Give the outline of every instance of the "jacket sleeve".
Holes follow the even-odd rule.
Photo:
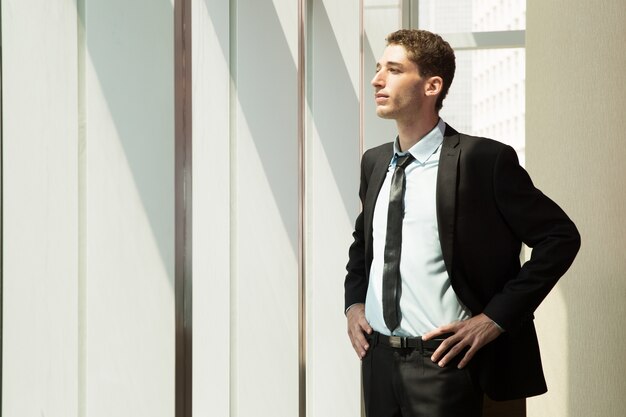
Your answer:
[[[347,273],[344,284],[345,292],[345,301],[344,312],[352,305],[356,303],[364,303],[366,296],[368,284],[366,269],[366,253],[363,207],[365,203],[369,175],[366,174],[369,171],[367,161],[369,152],[366,152],[363,156],[361,162],[361,171],[359,195],[362,209],[356,220],[353,235],[353,242],[349,249],[349,259],[346,267]]]
[[[512,330],[528,319],[560,278],[571,265],[580,247],[580,236],[574,224],[560,207],[535,187],[527,173],[519,164],[515,151],[507,145],[500,151],[495,162],[493,175],[494,191],[497,207],[514,234],[532,249],[531,258],[523,264],[517,276],[507,282],[501,291],[493,297],[484,309],[484,313],[506,330]]]

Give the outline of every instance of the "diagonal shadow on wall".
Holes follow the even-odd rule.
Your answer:
[[[310,72],[308,79],[309,83],[307,102],[312,115],[312,119],[333,175],[334,181],[341,196],[346,214],[351,219],[356,218],[358,188],[359,168],[359,156],[357,152],[359,139],[359,102],[358,91],[355,91],[351,78],[324,4],[320,1],[318,6],[310,14],[310,37],[313,41],[310,48],[308,68]]]
[[[122,148],[136,188],[147,218],[172,288],[174,284],[174,92],[173,37],[174,31],[173,6],[170,0],[138,0],[130,2],[119,0],[109,0],[103,7],[100,3],[86,0],[74,0],[79,11],[80,23],[85,29],[85,60],[92,65],[117,132],[117,137],[104,138],[100,140],[117,140]],[[93,144],[93,138],[87,137],[87,148]],[[87,107],[87,125],[91,121]],[[100,192],[89,187],[88,192]],[[95,93],[87,90],[86,95]]]
[[[240,4],[237,9],[234,41],[236,45],[234,51],[235,62],[231,62],[231,77],[234,81],[237,94],[233,98],[238,104],[241,111],[236,117],[243,116],[243,120],[237,120],[237,163],[261,161],[266,180],[273,196],[275,207],[278,211],[295,258],[298,252],[298,100],[297,92],[298,70],[286,38],[294,27],[284,27],[271,0],[258,0],[253,3]],[[249,186],[256,181],[240,178],[238,190],[247,194],[237,196],[241,202],[250,201],[256,191]],[[257,208],[252,205],[238,204],[237,208],[243,220],[255,217]],[[260,237],[266,244],[272,242],[265,237]],[[250,152],[249,144],[254,145],[255,153]],[[246,169],[237,169],[245,175]],[[259,198],[260,204],[265,199]],[[297,35],[294,29],[292,36]],[[248,235],[251,240],[256,238]]]
[[[238,127],[245,125],[249,134],[249,138],[238,132],[236,138],[238,163],[253,157],[245,145],[252,144],[261,163],[277,209],[295,257],[298,250],[298,155],[297,81],[298,70],[284,33],[282,23],[271,0],[260,0],[237,7],[236,16],[224,20],[223,5],[209,0],[204,0],[204,5],[215,29],[224,59],[230,62],[230,75],[236,89],[236,100],[242,113],[235,116],[243,116],[243,120],[237,122]],[[251,205],[238,205],[239,213],[249,212],[254,216],[257,207]],[[231,141],[228,137],[214,140]],[[237,30],[242,24],[246,30]],[[242,72],[237,68],[246,68]]]

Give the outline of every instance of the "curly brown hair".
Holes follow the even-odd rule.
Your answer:
[[[445,97],[453,80],[456,66],[454,52],[448,43],[439,35],[423,30],[414,30],[402,29],[388,35],[386,39],[388,45],[401,45],[406,49],[408,58],[416,64],[417,64],[420,76],[425,77],[440,76],[443,80],[442,90],[437,99],[436,104],[436,110],[440,110]]]

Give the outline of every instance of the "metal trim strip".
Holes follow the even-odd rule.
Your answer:
[[[297,65],[298,91],[298,213],[298,337],[298,398],[299,417],[306,417],[306,406],[307,402],[306,389],[306,345],[307,341],[306,334],[307,330],[306,325],[306,215],[306,77],[306,20],[307,0],[299,0],[298,5],[298,61]]]
[[[175,70],[175,353],[175,417],[192,417],[192,411],[192,208],[192,119],[191,108],[192,104],[191,73],[191,0],[174,0],[174,16],[175,46],[174,50]]]

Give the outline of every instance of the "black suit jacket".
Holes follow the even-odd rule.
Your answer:
[[[438,170],[436,200],[439,234],[444,261],[454,289],[461,302],[470,309],[473,315],[484,313],[507,330],[495,340],[481,349],[470,363],[470,370],[488,396],[497,401],[539,395],[547,390],[541,365],[533,312],[572,263],[580,245],[580,236],[575,226],[559,206],[535,188],[526,171],[519,165],[516,153],[511,147],[492,140],[460,134],[446,125]],[[345,307],[365,301],[372,258],[372,222],[375,204],[393,153],[392,142],[366,151],[361,162],[360,196],[363,209],[356,221],[353,243],[350,248],[345,285]],[[531,259],[522,266],[519,259],[522,242],[533,248]]]

